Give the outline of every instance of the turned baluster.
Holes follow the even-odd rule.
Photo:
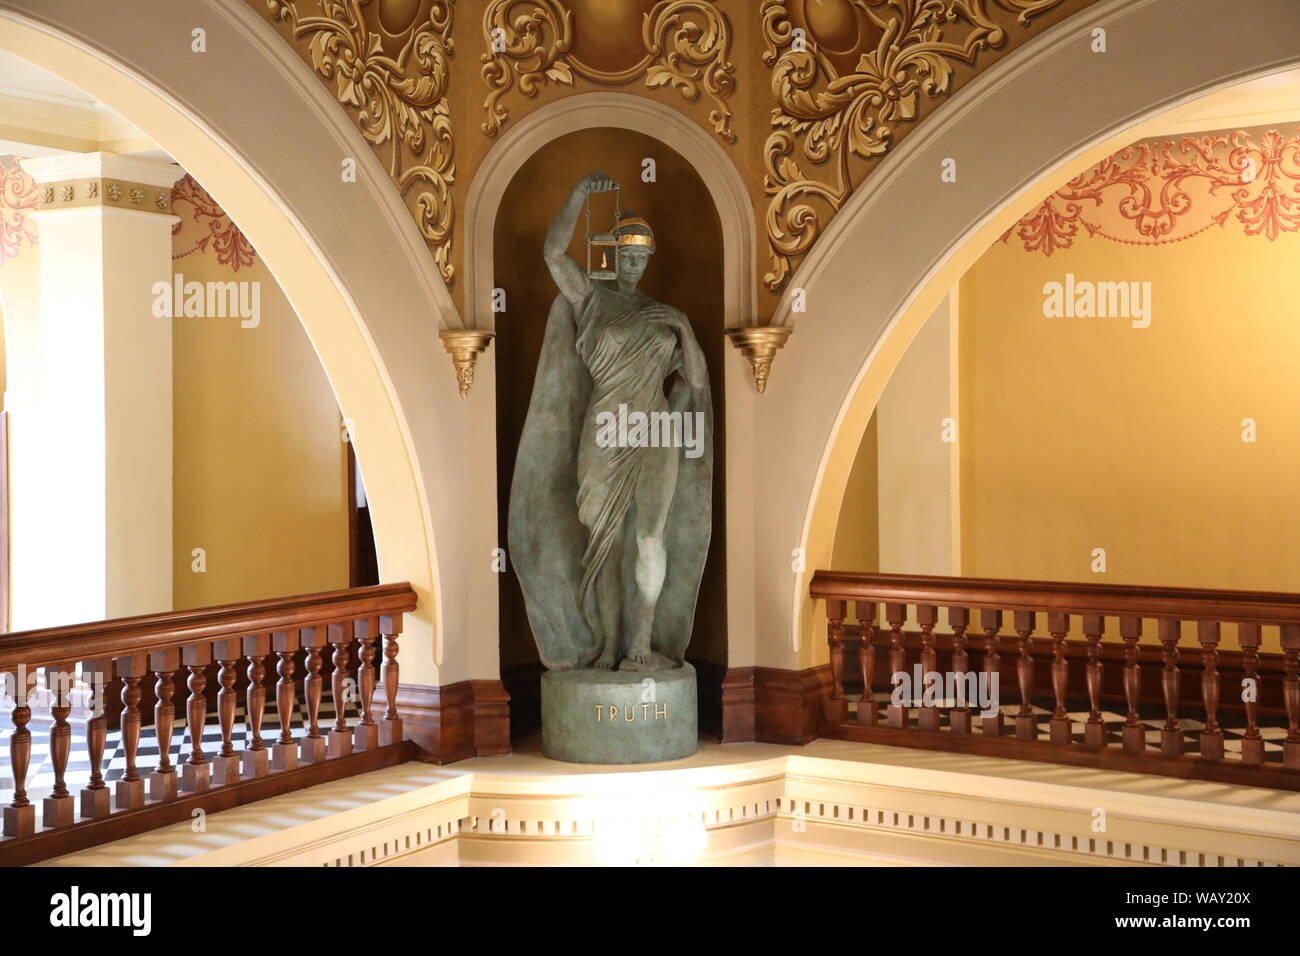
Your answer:
[[[398,640],[402,627],[402,614],[381,616],[379,624],[384,641],[384,657],[381,667],[381,677],[384,687],[386,709],[380,724],[380,744],[385,745],[402,742],[403,736],[403,729],[397,706],[397,698],[399,686]]]
[[[969,626],[969,610],[965,608],[949,607],[947,611],[948,622],[953,632],[952,668],[956,678],[955,685],[957,697],[949,714],[950,731],[954,733],[965,734],[970,732],[972,711],[970,701],[979,699],[977,689],[970,686],[967,675],[969,674],[969,657],[967,649],[968,638],[966,632]]]
[[[890,703],[886,710],[887,724],[890,728],[900,729],[909,727],[910,717],[909,710],[905,701],[903,705],[897,705],[894,701],[902,696],[902,689],[910,686],[910,675],[906,675],[906,653],[902,628],[906,618],[906,604],[885,603],[886,620],[891,628],[889,661],[890,669],[891,696]]]
[[[1200,736],[1200,755],[1202,759],[1218,761],[1223,759],[1223,734],[1217,718],[1220,690],[1220,677],[1217,670],[1218,656],[1217,648],[1220,640],[1220,625],[1218,621],[1199,621],[1198,626],[1198,639],[1202,647],[1203,672],[1202,677],[1202,694],[1206,715],[1205,727]]]
[[[51,713],[53,721],[48,733],[49,745],[49,759],[54,772],[54,786],[50,795],[43,800],[42,825],[50,829],[70,826],[74,818],[74,803],[66,785],[66,770],[71,752],[71,726],[68,719],[72,709],[71,694],[72,675],[56,666],[46,666],[44,670],[45,682],[51,696]]]
[[[1283,624],[1280,628],[1280,640],[1284,655],[1284,669],[1283,698],[1288,721],[1288,732],[1283,745],[1283,763],[1287,769],[1300,770],[1300,624]]]
[[[877,721],[877,709],[873,690],[875,659],[875,651],[873,643],[876,603],[858,601],[855,606],[859,623],[861,643],[859,650],[859,666],[863,687],[863,694],[858,705],[857,720],[860,725],[874,726]]]
[[[1087,661],[1085,673],[1090,709],[1089,716],[1085,725],[1084,746],[1092,748],[1106,747],[1108,743],[1108,735],[1100,711],[1100,699],[1103,675],[1101,657],[1101,642],[1105,627],[1105,616],[1094,614],[1082,614],[1082,624],[1087,643]]]
[[[937,654],[935,648],[935,636],[933,631],[938,619],[938,608],[932,605],[917,605],[917,618],[921,631],[922,704],[918,714],[918,727],[923,730],[938,730],[940,726],[941,707],[943,692],[941,677],[937,672]]]
[[[1177,714],[1180,700],[1180,677],[1178,644],[1181,633],[1181,620],[1162,617],[1158,623],[1158,634],[1162,647],[1162,666],[1161,679],[1162,691],[1167,716],[1161,731],[1161,754],[1168,756],[1181,756],[1185,749],[1185,740]]]
[[[87,751],[90,764],[90,777],[88,785],[80,791],[80,816],[88,820],[106,816],[111,812],[111,795],[103,776],[103,759],[107,735],[107,716],[105,710],[105,691],[113,676],[113,661],[109,659],[83,662],[83,676],[92,688],[90,707],[90,716],[86,724]]]
[[[1016,611],[1012,617],[1018,640],[1017,678],[1020,695],[1020,704],[1016,717],[1016,739],[1024,741],[1032,741],[1037,739],[1036,719],[1033,713],[1032,701],[1034,678],[1034,663],[1032,655],[1032,636],[1036,626],[1036,613],[1031,611]]]
[[[1066,708],[1066,696],[1068,692],[1068,667],[1066,638],[1069,630],[1069,614],[1051,611],[1048,615],[1048,628],[1052,641],[1053,659],[1051,667],[1054,702],[1054,710],[1049,724],[1051,743],[1059,745],[1069,745],[1072,741],[1072,732],[1071,723]]]
[[[233,734],[237,705],[237,665],[241,656],[242,642],[236,638],[217,640],[212,643],[212,655],[219,665],[218,676],[217,712],[222,742],[217,754],[212,760],[212,781],[220,786],[240,781],[240,757],[234,745]]]
[[[271,767],[276,770],[289,770],[297,767],[299,754],[297,743],[294,739],[292,725],[296,702],[296,690],[293,678],[295,671],[294,656],[301,644],[299,630],[274,631],[271,636],[271,646],[278,659],[276,670],[279,679],[276,684],[276,708],[280,731],[277,739],[272,748]]]
[[[304,697],[307,714],[307,732],[299,739],[299,758],[304,763],[318,763],[325,759],[325,740],[319,724],[320,709],[323,689],[323,680],[321,673],[323,668],[322,649],[326,644],[324,627],[308,627],[299,629],[300,642],[306,650],[304,689]],[[396,684],[395,680],[392,685],[395,691]]]
[[[155,729],[159,748],[158,766],[149,778],[150,800],[172,800],[178,795],[179,781],[177,772],[171,761],[170,751],[174,728],[175,708],[173,701],[174,691],[174,673],[180,666],[179,648],[173,648],[150,653],[150,669],[154,672],[156,679]]]
[[[354,636],[358,643],[358,665],[359,719],[354,728],[354,750],[359,751],[376,748],[379,744],[378,724],[374,721],[372,700],[376,684],[376,675],[374,660],[376,652],[375,645],[378,633],[378,619],[364,619],[354,622]]]
[[[27,796],[26,783],[30,762],[32,733],[27,727],[32,715],[29,700],[31,685],[26,669],[22,668],[16,674],[14,704],[11,719],[15,729],[9,739],[10,762],[14,784],[14,796],[12,802],[3,809],[3,832],[6,837],[25,837],[35,833],[35,807]]]
[[[269,752],[261,733],[266,697],[264,660],[270,651],[270,634],[244,636],[242,643],[243,655],[247,663],[246,714],[246,743],[242,755],[242,772],[245,777],[261,777],[269,774]]]
[[[1140,720],[1138,710],[1141,680],[1138,643],[1142,634],[1143,624],[1141,617],[1129,616],[1120,616],[1119,621],[1120,634],[1124,644],[1124,657],[1123,684],[1127,708],[1126,720],[1122,732],[1122,750],[1127,753],[1141,753],[1146,749],[1145,729]]]
[[[844,618],[846,611],[846,602],[842,600],[829,599],[825,602],[828,621],[827,629],[831,675],[831,684],[829,697],[824,701],[824,713],[827,720],[833,723],[844,722],[847,718],[847,702],[843,694],[844,643]]]
[[[143,806],[145,801],[144,781],[139,774],[136,763],[142,722],[139,706],[142,697],[141,682],[146,673],[147,655],[141,653],[115,659],[115,668],[117,676],[123,683],[120,695],[123,706],[119,720],[125,763],[124,776],[115,783],[114,803],[117,810],[135,809]]]
[[[1258,671],[1259,663],[1260,625],[1253,623],[1239,623],[1237,627],[1243,655],[1243,666],[1242,697],[1247,717],[1247,729],[1242,741],[1242,762],[1254,765],[1262,764],[1264,760],[1263,740],[1257,725],[1258,712],[1261,683]]]
[[[1004,731],[1004,719],[1000,706],[1000,675],[999,633],[1002,625],[1002,611],[997,609],[981,609],[980,614],[981,628],[984,632],[984,654],[983,671],[987,686],[987,692],[989,699],[988,709],[981,713],[981,727],[983,734],[990,736],[1001,736]]]
[[[351,627],[343,624],[329,624],[327,628],[327,640],[334,648],[332,659],[333,669],[331,677],[332,695],[336,716],[335,722],[327,737],[327,755],[332,758],[349,755],[352,751],[352,736],[349,730],[345,710],[354,683],[348,673],[349,656],[348,647],[351,640]]]
[[[182,789],[189,794],[207,791],[211,784],[211,765],[203,749],[203,737],[207,713],[207,699],[205,693],[207,683],[206,668],[213,660],[211,643],[185,646],[181,651],[181,663],[189,672],[186,685],[190,693],[186,701],[186,729],[190,744],[190,755],[182,766]]]

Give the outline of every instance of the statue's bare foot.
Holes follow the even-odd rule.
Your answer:
[[[657,652],[651,651],[647,653],[635,654],[631,653],[619,664],[619,670],[649,672],[674,669],[680,666],[677,662]]]
[[[614,665],[614,655],[612,650],[603,652],[592,665],[593,668],[599,670],[606,670],[613,669]]]

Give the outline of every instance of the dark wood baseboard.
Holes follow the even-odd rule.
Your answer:
[[[282,771],[273,771],[267,776],[214,787],[202,793],[182,795],[170,801],[150,801],[138,809],[118,811],[97,820],[82,820],[67,828],[40,831],[28,837],[0,840],[0,866],[21,866],[60,856],[191,819],[195,810],[214,813],[297,790],[406,762],[416,758],[416,747],[409,740]]]
[[[480,756],[498,756],[510,753],[510,697],[501,680],[472,680],[474,714],[473,719],[475,755]]]
[[[754,667],[728,668],[721,685],[723,730],[721,739],[723,743],[750,742],[756,740],[755,715],[756,693]]]
[[[500,680],[471,680],[437,687],[402,683],[398,688],[398,709],[403,719],[406,737],[414,742],[419,749],[419,759],[434,763],[445,764],[477,756],[509,754],[509,695]]]
[[[828,663],[801,670],[790,670],[762,667],[730,668],[723,682],[723,742],[753,741],[801,745],[817,738],[822,714],[822,698],[830,692],[830,669]]]

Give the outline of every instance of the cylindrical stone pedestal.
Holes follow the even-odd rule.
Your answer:
[[[569,762],[607,764],[631,764],[670,760],[692,755],[698,748],[696,672],[688,663],[676,669],[648,672],[583,670],[549,671],[543,674],[541,684],[543,753],[548,757]]]

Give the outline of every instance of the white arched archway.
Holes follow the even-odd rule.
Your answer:
[[[460,400],[436,331],[459,324],[449,295],[421,238],[380,163],[322,83],[259,15],[245,4],[205,0],[163,4],[141,0],[92,5],[72,0],[8,0],[0,5],[0,45],[77,85],[137,126],[209,189],[255,245],[296,310],[328,376],[343,413],[355,423],[354,441],[370,496],[381,573],[385,580],[409,580],[418,593],[420,609],[408,619],[401,661],[403,682],[434,684],[495,672],[491,653],[474,659],[474,642],[438,638],[496,629],[495,581],[487,562],[438,562],[433,540],[454,553],[489,554],[495,543],[495,503],[480,501],[476,489],[491,485],[494,463],[461,454],[474,435],[491,433],[491,402]],[[207,31],[207,53],[192,53],[189,34],[198,25]],[[357,183],[341,182],[342,159],[357,160]],[[437,462],[459,461],[460,468],[439,470]]]
[[[755,592],[759,632],[754,660],[745,663],[776,667],[809,666],[824,656],[818,614],[806,594],[811,572],[828,565],[841,499],[862,431],[890,375],[924,319],[984,249],[1029,208],[1045,180],[1068,178],[1142,133],[1141,122],[1176,105],[1235,82],[1294,67],[1300,60],[1300,14],[1289,0],[1242,0],[1229,11],[1216,0],[1104,0],[1065,21],[980,74],[889,154],[843,208],[790,282],[806,290],[808,309],[772,373],[767,400],[757,405],[756,460],[764,464],[756,477],[754,523],[759,554]],[[940,183],[941,162],[955,157],[959,172],[957,183]],[[791,574],[790,548],[805,548],[807,571]],[[1092,53],[1092,30],[1106,29],[1108,53]],[[790,321],[787,303],[775,321]]]
[[[699,175],[712,196],[723,231],[724,319],[727,328],[753,324],[756,250],[754,221],[748,192],[731,158],[715,139],[680,112],[644,97],[616,92],[592,92],[565,97],[531,113],[508,130],[486,156],[471,185],[467,203],[466,280],[468,325],[492,328],[493,231],[499,205],[511,181],[526,161],[547,143],[574,131],[602,127],[633,130],[656,138],[684,158]],[[749,531],[753,466],[753,412],[755,397],[749,365],[728,348],[724,382],[726,410],[727,514],[727,611],[731,634],[752,634],[753,547]]]

